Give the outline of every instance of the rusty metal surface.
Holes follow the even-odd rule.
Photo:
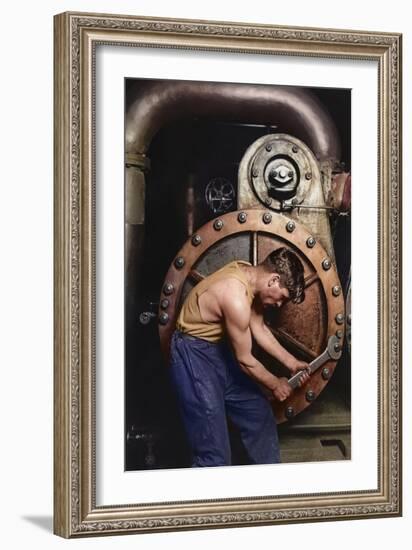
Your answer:
[[[350,173],[344,172],[333,174],[330,190],[327,197],[327,204],[332,207],[338,210],[345,212],[349,211],[351,206],[351,177]]]
[[[310,360],[317,356],[325,349],[328,338],[339,330],[344,332],[345,324],[338,323],[339,315],[345,315],[343,293],[335,294],[333,288],[341,286],[333,260],[327,270],[323,260],[330,259],[319,242],[309,247],[311,234],[303,226],[296,222],[292,233],[286,228],[291,219],[281,214],[273,214],[270,223],[264,221],[265,210],[244,210],[245,221],[239,220],[239,212],[231,212],[220,217],[221,223],[216,230],[215,220],[210,221],[195,233],[201,242],[196,245],[190,238],[175,256],[184,259],[183,267],[178,268],[173,261],[166,275],[160,300],[168,299],[168,307],[159,309],[159,314],[168,313],[167,323],[164,314],[159,320],[159,334],[163,354],[168,357],[170,341],[174,328],[182,299],[194,284],[232,259],[243,259],[252,262],[254,258],[259,261],[275,248],[285,245],[298,254],[304,266],[306,283],[305,300],[300,304],[288,303],[279,311],[279,315],[268,319],[268,324],[280,341],[298,356]],[[319,395],[330,379],[336,366],[336,361],[330,360],[324,366],[329,370],[329,378],[322,377],[323,368],[317,371],[303,387],[296,389],[284,403],[274,402],[273,409],[279,423],[286,421],[288,410],[290,419],[307,407]],[[265,367],[277,374],[279,367],[272,358],[266,358]],[[223,247],[220,254],[219,246]]]

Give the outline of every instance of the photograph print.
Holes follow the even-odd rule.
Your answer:
[[[125,471],[351,460],[351,90],[258,84],[127,78],[125,82],[125,287],[124,291],[125,343]]]

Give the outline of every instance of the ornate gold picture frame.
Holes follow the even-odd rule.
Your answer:
[[[401,221],[401,34],[285,27],[227,22],[180,20],[104,14],[64,13],[55,16],[54,39],[55,84],[54,183],[55,276],[54,281],[54,533],[66,538],[94,535],[155,532],[228,527],[267,525],[286,523],[397,516],[401,514]],[[340,490],[326,489],[259,494],[242,494],[205,497],[188,478],[192,493],[189,499],[170,495],[164,499],[137,494],[119,502],[101,502],[97,497],[100,482],[96,467],[103,449],[96,444],[96,425],[102,421],[101,410],[97,405],[100,373],[98,362],[99,337],[96,328],[100,294],[96,292],[99,264],[96,260],[96,246],[100,241],[98,218],[99,183],[96,173],[96,143],[99,124],[96,97],[99,68],[96,63],[96,50],[106,46],[136,52],[140,49],[179,53],[190,52],[194,59],[202,52],[235,55],[240,59],[257,57],[308,60],[314,63],[326,60],[345,62],[369,61],[376,65],[377,133],[370,136],[378,163],[368,168],[376,181],[377,208],[374,212],[377,230],[371,241],[376,249],[377,267],[376,326],[377,349],[361,351],[363,359],[371,363],[375,374],[371,399],[376,405],[375,486],[352,485]],[[144,194],[131,193],[127,207],[141,209]],[[127,155],[123,167],[144,161]],[[149,472],[148,483],[156,484],[155,472]],[[135,74],[123,77],[139,77],[138,65]],[[353,360],[353,369],[363,368]],[[352,300],[362,300],[358,293]],[[352,421],[359,422],[355,412]]]

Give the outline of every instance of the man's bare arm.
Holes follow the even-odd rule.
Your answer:
[[[243,285],[237,281],[231,283],[230,291],[226,292],[221,302],[227,334],[231,343],[237,360],[242,370],[258,382],[270,389],[274,396],[281,401],[285,400],[291,393],[291,389],[288,384],[286,378],[278,378],[268,371],[252,354],[252,335],[250,329],[250,319],[251,309],[246,295],[242,295],[244,291],[239,285]]]
[[[279,342],[264,322],[263,312],[254,307],[251,311],[250,322],[250,326],[251,332],[258,345],[265,351],[280,361],[293,374],[308,367],[307,363],[297,359],[284,348]]]

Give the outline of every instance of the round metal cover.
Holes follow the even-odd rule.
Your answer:
[[[166,310],[169,316],[167,324],[159,325],[160,340],[164,357],[168,358],[170,342],[180,308],[188,292],[201,280],[232,260],[247,260],[254,266],[261,261],[274,249],[285,246],[294,251],[299,257],[304,267],[305,285],[305,300],[300,304],[286,303],[282,308],[267,312],[265,322],[276,338],[295,356],[310,363],[326,349],[329,337],[345,327],[336,322],[337,316],[346,314],[342,292],[336,297],[331,290],[341,284],[334,264],[326,271],[322,264],[326,255],[325,250],[318,241],[312,246],[307,245],[311,236],[305,228],[295,221],[294,232],[288,232],[287,225],[290,219],[283,215],[272,213],[271,223],[265,223],[265,210],[253,209],[244,211],[247,216],[246,222],[241,223],[238,218],[239,212],[233,212],[220,216],[224,226],[217,230],[212,219],[196,232],[201,238],[201,245],[195,246],[190,238],[175,255],[184,258],[184,267],[177,268],[173,260],[164,280],[173,285],[174,293],[166,296],[170,303]],[[294,417],[314,401],[306,399],[309,394],[316,399],[329,381],[337,364],[336,360],[330,359],[314,373],[303,387],[295,389],[285,402],[272,401],[272,407],[278,423],[282,423],[292,416],[287,411],[294,410]],[[277,376],[289,376],[289,371],[276,360],[255,346],[252,353],[264,364],[267,369]],[[159,302],[164,303],[165,291],[164,285]],[[323,368],[328,368],[328,377],[322,376]]]

